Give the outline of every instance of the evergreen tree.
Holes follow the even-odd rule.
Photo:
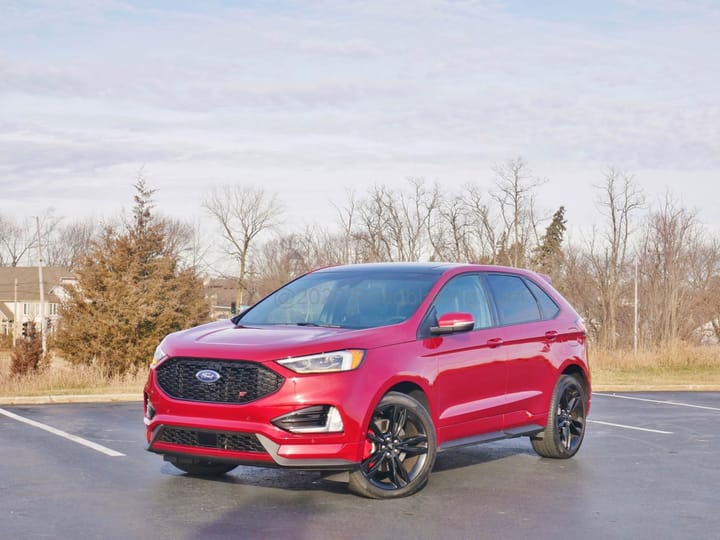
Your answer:
[[[123,374],[148,364],[156,346],[166,334],[206,321],[208,314],[208,305],[203,294],[202,283],[194,269],[182,269],[179,263],[179,255],[168,237],[166,222],[156,219],[152,212],[152,193],[141,177],[137,183],[131,222],[118,226],[107,226],[77,269],[78,287],[67,290],[69,298],[61,307],[61,323],[55,343],[67,360],[74,363],[100,366],[109,374]]]
[[[538,271],[550,275],[553,280],[558,278],[562,266],[563,258],[563,254],[562,245],[566,228],[566,221],[564,217],[565,209],[562,205],[555,213],[540,243],[535,249],[533,259],[533,266]]]

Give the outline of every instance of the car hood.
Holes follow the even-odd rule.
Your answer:
[[[302,326],[271,325],[255,326],[237,326],[229,320],[225,320],[203,325],[169,335],[163,342],[162,347],[167,356],[185,356],[248,360],[263,362],[284,358],[351,348],[369,349],[401,342],[415,337],[407,338],[407,331],[401,324],[390,327],[363,329],[354,329]]]

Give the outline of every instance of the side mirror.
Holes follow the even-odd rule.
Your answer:
[[[470,313],[456,312],[444,313],[439,317],[437,326],[431,327],[430,330],[431,335],[438,335],[469,331],[473,329],[475,325],[474,317]]]

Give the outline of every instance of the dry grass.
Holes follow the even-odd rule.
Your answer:
[[[638,351],[636,355],[632,351],[614,350],[616,351],[591,350],[590,362],[594,387],[610,386],[615,387],[640,387],[645,386],[662,387],[683,386],[695,388],[720,387],[720,347],[707,347],[691,346],[677,343],[655,350]]]
[[[142,370],[136,374],[120,377],[116,376],[110,377],[99,368],[87,366],[74,366],[57,357],[53,357],[50,369],[38,375],[23,377],[10,377],[10,362],[9,353],[2,351],[0,355],[0,397],[19,396],[72,395],[107,394],[142,394],[142,388],[146,378],[146,372]]]
[[[720,347],[698,347],[676,344],[671,346],[652,351],[640,351],[637,355],[630,351],[607,351],[590,349],[590,360],[594,390],[604,390],[630,388],[667,388],[680,387],[700,389],[720,389]],[[143,369],[138,374],[121,377],[109,377],[97,368],[82,366],[72,366],[57,357],[53,358],[51,368],[45,373],[33,377],[15,378],[9,376],[10,354],[6,351],[0,351],[0,397],[25,396],[47,396],[103,394],[141,394],[146,375]]]

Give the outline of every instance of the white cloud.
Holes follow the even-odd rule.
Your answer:
[[[162,8],[139,1],[75,1],[59,3],[48,1],[4,2],[0,28],[0,211],[27,205],[41,184],[62,200],[86,197],[95,181],[128,186],[143,162],[162,196],[179,213],[198,214],[201,186],[212,181],[257,181],[282,191],[304,214],[313,185],[325,196],[342,196],[345,187],[404,181],[407,176],[423,176],[449,184],[489,180],[491,164],[522,154],[538,174],[551,179],[545,189],[560,198],[569,192],[561,178],[573,178],[587,189],[610,163],[633,171],[663,171],[670,182],[718,172],[720,157],[720,59],[718,55],[720,15],[712,2],[648,1],[564,4],[564,11],[513,1],[281,2],[251,4],[174,2]]]

